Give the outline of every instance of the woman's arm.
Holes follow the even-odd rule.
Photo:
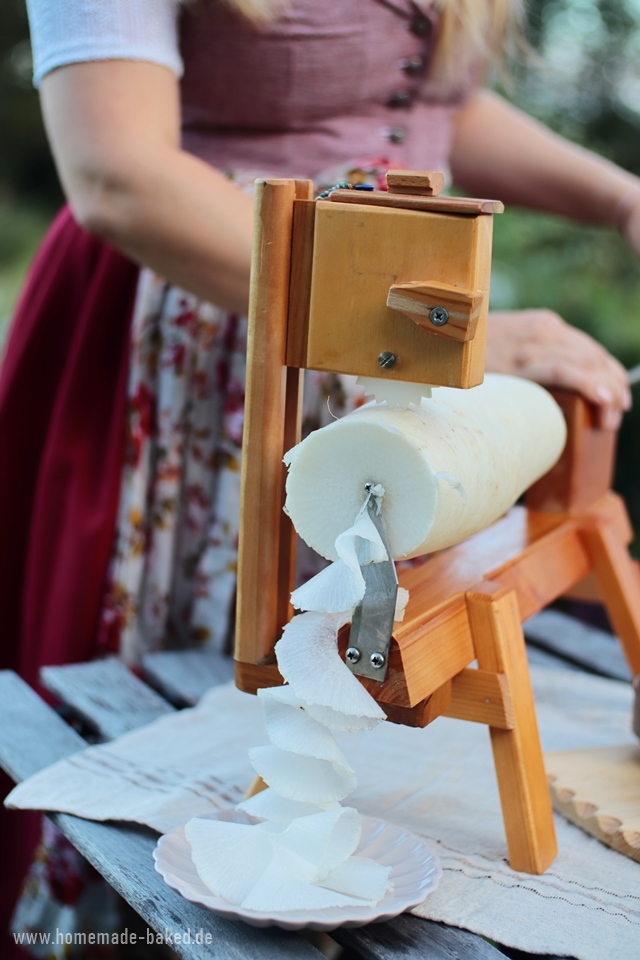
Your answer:
[[[74,64],[51,71],[42,81],[41,96],[46,127],[63,187],[78,222],[140,263],[149,266],[170,281],[203,298],[233,310],[246,312],[248,298],[252,225],[252,201],[217,171],[180,149],[178,80],[169,69],[149,62],[112,60]]]
[[[494,196],[507,202],[559,214],[580,220],[617,226],[640,257],[640,179],[598,156],[559,137],[494,94],[481,90],[460,112],[456,120],[451,165],[454,181],[470,193],[481,196]],[[573,388],[601,407],[603,424],[611,428],[618,425],[622,409],[629,409],[631,400],[624,370],[595,340],[568,324],[550,310],[537,309],[490,314],[487,350],[487,368],[497,372],[513,373],[545,384]]]
[[[458,114],[454,135],[451,162],[453,180],[472,195],[494,196],[505,202],[555,213],[579,220],[613,225],[619,228],[640,257],[640,179],[587,150],[567,141],[517,109],[492,92],[482,90],[476,94]]]

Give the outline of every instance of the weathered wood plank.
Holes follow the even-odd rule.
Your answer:
[[[103,738],[112,739],[173,711],[172,707],[160,696],[138,678],[119,660],[112,658],[77,664],[43,668],[41,672],[41,683],[69,706]]]
[[[173,950],[185,960],[272,960],[321,960],[321,953],[296,934],[271,928],[259,930],[242,923],[224,920],[205,908],[192,903],[166,885],[154,868],[152,854],[157,838],[152,831],[141,828],[114,826],[86,821],[66,815],[56,815],[52,819],[83,856],[92,864],[147,923],[168,942],[170,937]],[[211,939],[210,944],[175,943],[176,934],[182,939],[189,930],[193,939],[200,933],[203,939]]]
[[[187,930],[211,933],[211,945],[174,944],[175,951],[186,960],[204,960],[255,957],[278,960],[318,960],[322,954],[296,936],[279,931],[255,931],[243,924],[232,924],[185,900],[165,885],[152,866],[151,854],[155,841],[154,833],[140,828],[94,823],[66,815],[53,815],[53,819],[65,835],[147,922],[156,932],[173,936]],[[17,781],[85,746],[85,741],[46,706],[36,694],[13,673],[0,671],[0,703],[11,722],[0,723],[0,764]],[[360,953],[364,960],[449,960],[454,957],[469,960],[496,960],[501,954],[479,937],[471,933],[405,915],[389,923],[351,930],[341,929],[331,934],[337,942]],[[105,698],[110,696],[109,689],[100,681]]]
[[[234,660],[230,657],[224,657],[214,652],[196,651],[151,653],[143,658],[143,670],[146,678],[155,686],[172,702],[179,706],[194,706],[209,688],[233,680],[234,676]]]
[[[527,658],[530,665],[536,665],[556,669],[565,669],[570,672],[580,672],[581,668],[574,664],[570,663],[547,651],[536,646],[532,643],[526,643]]]
[[[0,724],[0,765],[14,781],[19,782],[46,766],[87,746],[83,738],[61,720],[24,681],[11,671],[0,671],[0,709],[2,717]]]
[[[322,954],[296,934],[273,929],[261,930],[221,919],[210,911],[191,903],[166,885],[154,868],[151,854],[157,839],[151,830],[91,822],[67,815],[53,815],[52,819],[74,845],[157,933],[174,938],[190,929],[193,937],[201,931],[205,943],[173,943],[173,948],[183,960],[319,960]],[[86,745],[82,738],[72,730],[25,684],[14,673],[0,672],[0,701],[5,722],[0,723],[0,764],[17,782]]]
[[[619,643],[611,634],[585,624],[559,611],[553,610],[544,610],[533,617],[523,625],[525,636],[530,645],[535,645],[589,672],[614,679],[625,681],[630,680],[630,672]]]
[[[358,952],[364,960],[500,960],[504,955],[481,937],[468,931],[421,919],[406,914],[384,924],[376,924],[354,929],[338,929],[332,932],[332,938],[342,945]]]

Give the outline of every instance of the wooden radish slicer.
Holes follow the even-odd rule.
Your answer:
[[[266,180],[257,183],[244,439],[236,646],[236,683],[245,692],[282,683],[272,650],[290,616],[295,559],[295,532],[283,511],[285,472],[281,457],[300,440],[302,372],[306,369],[467,388],[483,382],[493,214],[502,211],[501,203],[437,196],[441,175],[395,171],[388,176],[389,193],[337,189],[326,200],[312,200],[310,181]],[[640,576],[626,549],[632,533],[623,503],[610,489],[616,435],[596,425],[594,410],[576,394],[555,391],[568,423],[568,442],[560,462],[529,490],[525,506],[515,506],[490,528],[413,568],[399,571],[399,583],[411,591],[404,621],[393,626],[384,679],[360,678],[393,722],[423,727],[441,715],[487,724],[490,734],[512,869],[541,874],[557,853],[551,805],[537,727],[521,623],[570,589],[598,590],[634,674],[640,673]]]

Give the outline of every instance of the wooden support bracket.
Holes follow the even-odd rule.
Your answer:
[[[395,704],[384,703],[380,704],[387,715],[387,719],[391,722],[408,726],[424,728],[439,716],[446,715],[451,703],[452,682],[447,682],[439,687],[435,692],[413,707],[402,707]]]
[[[529,509],[541,512],[566,514],[583,511],[604,496],[611,488],[614,467],[617,432],[602,428],[599,423],[597,409],[576,393],[568,390],[554,388],[550,391],[561,408],[567,422],[567,442],[562,455],[553,468],[530,488],[526,496],[526,504]]]
[[[624,542],[612,522],[596,521],[593,526],[585,530],[583,535],[593,566],[594,575],[602,598],[613,627],[620,640],[632,674],[640,675],[640,573],[637,566],[631,558]]]
[[[501,729],[491,726],[490,733],[509,852],[510,865],[513,869],[535,874],[543,873],[557,854],[557,848],[550,795],[546,779],[519,611],[515,592],[494,583],[484,582],[466,594],[469,615],[479,668],[486,671],[504,675],[515,694],[513,698],[513,729]]]
[[[515,729],[515,716],[510,687],[507,677],[502,674],[479,669],[467,668],[453,678],[450,704],[443,714],[448,717],[486,724],[492,727],[508,730]]]

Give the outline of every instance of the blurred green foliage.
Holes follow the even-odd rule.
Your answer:
[[[25,0],[3,0],[0,4],[0,125],[3,147],[0,151],[0,191],[2,195],[16,195],[32,204],[43,204],[50,208],[60,202],[61,194],[44,136],[37,93],[32,86],[32,68]]]
[[[505,95],[557,131],[605,155],[626,168],[640,174],[640,0],[529,0],[528,36],[535,53],[528,61],[517,64]],[[640,362],[640,267],[615,231],[593,228],[512,209],[496,220],[492,300],[494,307],[547,306],[575,324],[596,336],[627,365]],[[23,272],[53,210],[62,198],[42,129],[37,94],[31,84],[31,60],[24,0],[2,0],[0,7],[0,128],[3,147],[0,153],[0,328],[9,315]],[[616,487],[625,495],[640,531],[640,390],[636,389],[636,410],[625,419]]]
[[[54,211],[63,200],[44,135],[37,92],[33,88],[31,77],[31,58],[25,0],[3,0],[0,4],[0,157],[0,339],[1,343],[28,264]]]
[[[529,0],[529,39],[536,53],[528,62],[517,64],[507,96],[557,131],[640,175],[640,0]],[[555,310],[567,320],[596,337],[628,367],[640,362],[640,265],[616,231],[567,222],[560,219],[522,211],[508,211],[496,220],[492,304],[497,308],[544,306]],[[626,416],[621,430],[615,485],[627,501],[636,531],[640,531],[640,387],[634,389],[635,408]],[[636,539],[635,551],[640,555],[640,542]]]
[[[46,229],[50,218],[48,211],[35,204],[28,204],[18,199],[10,199],[0,193],[0,347],[6,332],[12,311],[18,297],[22,283],[32,257]]]

